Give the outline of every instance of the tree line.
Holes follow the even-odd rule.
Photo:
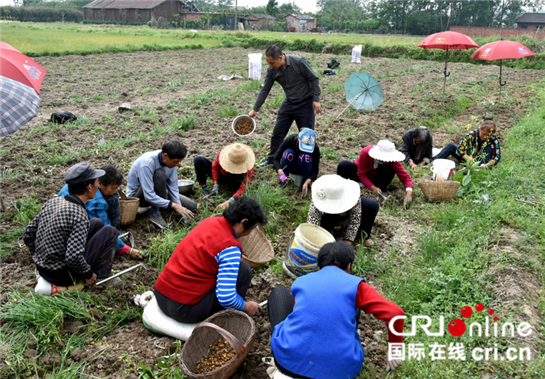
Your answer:
[[[319,26],[339,31],[361,32],[372,31],[418,35],[424,35],[447,30],[452,26],[466,26],[499,27],[503,28],[516,27],[515,20],[525,12],[535,12],[544,8],[545,0],[397,0],[317,0],[318,9],[317,16]]]

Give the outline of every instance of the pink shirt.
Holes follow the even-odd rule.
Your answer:
[[[375,160],[369,154],[369,150],[375,146],[371,145],[366,147],[362,150],[358,159],[354,162],[357,166],[357,175],[360,181],[368,188],[374,186],[370,179],[379,171],[380,165],[375,170],[374,166]],[[405,188],[413,188],[413,183],[411,178],[404,168],[401,162],[385,162],[382,164],[391,166],[402,183],[404,184]]]

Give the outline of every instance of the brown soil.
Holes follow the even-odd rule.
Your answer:
[[[95,167],[112,164],[118,167],[126,178],[132,162],[144,152],[160,148],[164,141],[174,137],[180,138],[188,148],[188,158],[183,161],[178,172],[180,178],[194,179],[193,158],[199,154],[213,160],[220,148],[240,140],[232,134],[230,117],[219,117],[216,111],[225,105],[234,106],[244,112],[250,110],[259,91],[242,91],[233,96],[222,97],[222,93],[237,90],[240,81],[217,82],[218,74],[247,69],[246,50],[235,48],[198,51],[145,52],[83,56],[43,57],[35,59],[48,70],[41,89],[42,104],[38,116],[15,133],[0,139],[0,172],[5,173],[0,196],[5,207],[0,214],[0,236],[22,226],[13,221],[18,212],[12,203],[28,195],[42,203],[56,195],[64,183],[62,177],[67,168],[80,161],[86,161]],[[402,132],[441,115],[442,63],[435,62],[383,59],[362,59],[362,65],[350,65],[350,56],[336,57],[342,65],[336,76],[320,77],[322,113],[316,117],[317,141],[322,151],[320,174],[333,174],[340,159],[355,159],[363,147],[388,138],[400,148]],[[498,124],[500,137],[528,110],[533,96],[532,83],[541,79],[542,71],[503,68],[508,84],[503,90],[502,105],[497,104],[497,67],[455,63],[449,65],[446,105],[451,105],[463,94],[473,101],[468,107],[433,131],[434,147],[440,148],[450,142],[458,143],[465,133],[468,123],[479,123],[471,118],[492,114]],[[85,372],[98,377],[139,377],[140,363],[156,368],[159,360],[178,349],[172,338],[154,334],[144,327],[140,318],[135,317],[102,338],[72,350],[66,364],[89,362]],[[372,252],[385,256],[395,247],[400,254],[409,256],[415,246],[418,221],[389,215],[383,204],[371,233],[378,238]],[[33,261],[20,236],[12,242],[2,244],[0,271],[0,303],[7,301],[1,294],[21,286],[32,289],[35,284]],[[348,110],[340,119],[335,118],[346,105],[342,84],[353,71],[367,71],[380,80],[386,101],[374,112]],[[130,297],[153,288],[157,275],[156,267],[149,267],[124,275],[125,288],[92,287],[90,293],[104,297],[103,309],[91,309],[94,319],[100,321],[107,317],[107,307],[134,307]],[[366,355],[364,370],[384,374],[386,355],[386,324],[369,315],[362,315],[359,330]],[[257,329],[254,347],[233,378],[266,378],[266,367],[261,358],[272,356],[269,344],[272,332],[265,308],[254,317]],[[275,96],[282,93],[280,86],[274,86],[267,101],[258,114],[256,131],[250,144],[259,159],[266,157],[278,109],[269,105]],[[533,292],[540,285],[513,268],[505,267],[499,275],[498,296],[503,300],[514,299]],[[259,302],[265,300],[276,285],[291,286],[292,280],[269,269],[262,269],[254,274],[247,298]],[[149,224],[145,215],[137,215],[135,222],[122,229],[134,233],[136,249],[146,251],[160,231]],[[38,372],[42,378],[61,362],[61,356],[54,349],[34,358],[40,368]],[[51,112],[70,111],[78,117],[78,122],[58,126],[47,123]],[[296,226],[289,226],[276,240],[275,252],[280,259]],[[190,114],[196,117],[195,128],[189,132],[172,128],[178,118]],[[278,179],[271,170],[257,170],[252,181],[257,185]],[[318,64],[314,71],[322,71],[332,55],[299,53]],[[390,188],[391,202],[402,204],[404,191],[400,183],[394,181]],[[113,268],[118,271],[134,265],[135,261],[125,256],[116,256]],[[530,283],[518,293],[503,288],[512,283]],[[365,275],[369,283],[380,290],[375,274],[370,272]],[[83,329],[85,325],[67,324],[66,333]],[[133,109],[120,113],[117,108],[122,103],[131,103]],[[526,301],[528,319],[536,318],[534,309]],[[413,208],[426,201],[422,196],[415,196]],[[362,194],[382,202],[376,195],[364,190]],[[185,76],[185,85],[177,83],[182,72]],[[28,355],[33,356],[37,351],[29,346]],[[194,97],[209,93],[209,100]],[[163,216],[168,222],[171,215],[166,212]],[[327,90],[342,85],[338,91]],[[302,204],[308,200],[296,198]],[[7,364],[2,360],[0,368]]]
[[[234,350],[225,339],[219,339],[210,345],[209,351],[206,356],[201,359],[197,364],[193,372],[196,374],[202,374],[210,372],[220,368],[236,355]]]
[[[252,121],[245,119],[241,119],[243,120],[239,120],[235,126],[235,131],[240,135],[245,135],[250,134],[253,130],[253,125]]]

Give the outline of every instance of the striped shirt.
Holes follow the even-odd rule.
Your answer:
[[[241,296],[236,292],[236,287],[242,251],[236,246],[232,246],[224,249],[214,257],[219,264],[218,271],[216,289],[216,295],[221,306],[227,309],[233,309],[243,311],[245,307],[245,303]]]

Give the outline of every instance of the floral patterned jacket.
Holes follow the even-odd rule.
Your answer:
[[[461,143],[458,147],[458,153],[460,156],[467,155],[474,157],[483,151],[484,147],[490,145],[492,146],[492,159],[496,160],[496,164],[500,160],[501,154],[500,144],[499,140],[496,135],[497,134],[492,133],[487,140],[479,144],[480,140],[479,135],[479,129],[475,129],[467,134],[464,138]]]
[[[345,240],[353,242],[357,236],[361,221],[361,214],[362,210],[360,200],[354,206],[354,207],[343,213],[338,216],[345,221],[341,223],[342,226],[346,225],[344,236]],[[315,206],[313,201],[311,203],[307,219],[307,223],[310,223],[321,227],[321,222],[324,212],[319,211]]]

